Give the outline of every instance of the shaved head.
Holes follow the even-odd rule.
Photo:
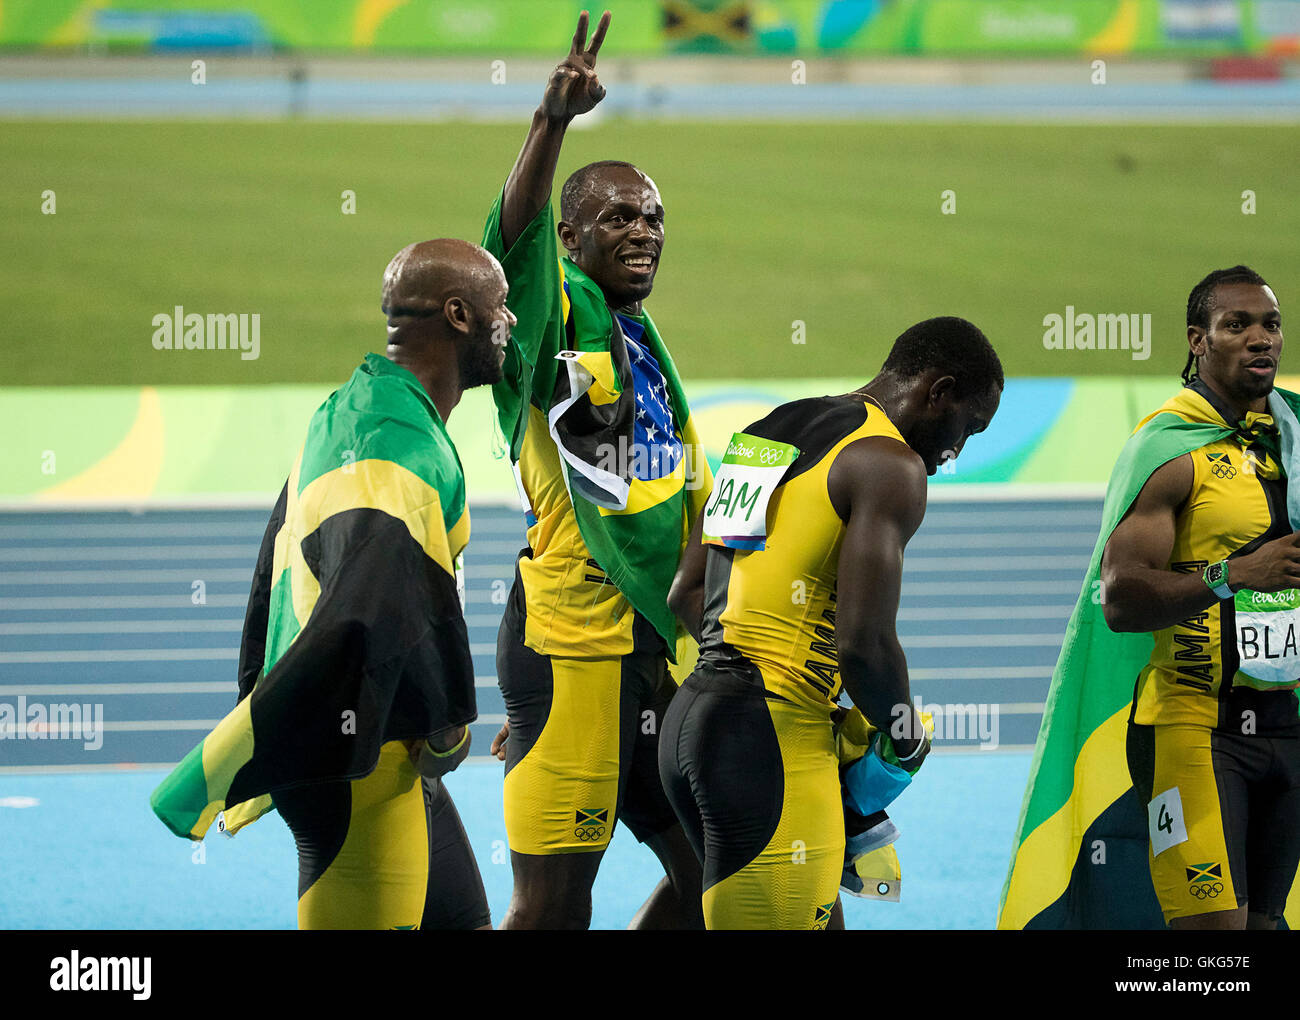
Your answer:
[[[476,245],[456,239],[435,239],[406,246],[392,259],[384,273],[382,285],[382,309],[386,317],[389,358],[414,370],[430,392],[455,392],[455,399],[445,402],[449,409],[464,389],[499,380],[514,317],[506,305],[509,284],[499,263],[490,253]]]
[[[479,246],[456,239],[437,239],[412,244],[401,250],[390,262],[384,273],[382,287],[382,309],[389,319],[390,332],[401,329],[404,320],[429,317],[441,313],[447,301],[458,297],[476,307],[490,300],[492,289],[504,286],[504,273],[495,258]]]

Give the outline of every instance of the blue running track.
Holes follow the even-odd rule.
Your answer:
[[[268,510],[190,510],[0,514],[0,702],[103,705],[102,747],[50,732],[44,739],[0,739],[0,927],[158,928],[163,927],[292,927],[296,860],[287,828],[272,816],[232,840],[212,839],[200,850],[169,835],[148,811],[147,796],[167,766],[181,758],[232,706],[243,609]],[[850,927],[983,928],[992,924],[1050,675],[1100,521],[1100,500],[1022,501],[934,501],[906,557],[899,625],[915,695],[930,704],[977,705],[984,732],[959,732],[970,716],[951,712],[941,750],[897,806],[904,877],[902,904],[848,902]],[[498,921],[509,897],[510,878],[501,817],[500,766],[484,756],[505,712],[495,681],[495,634],[524,530],[518,512],[484,506],[473,510],[473,533],[466,559],[468,618],[481,714],[472,734],[476,756],[449,783],[466,822]],[[597,885],[594,927],[624,927],[658,877],[655,859],[620,828]]]

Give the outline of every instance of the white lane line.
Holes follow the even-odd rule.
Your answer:
[[[148,538],[152,539],[173,538],[235,538],[260,543],[266,524],[265,519],[259,524],[248,524],[205,522],[200,524],[154,522],[144,519],[136,522],[120,523],[90,523],[70,524],[64,523],[0,524],[0,540],[35,541],[46,539],[57,539],[60,544],[65,542],[117,538]]]
[[[145,620],[141,621],[127,620],[9,623],[0,623],[0,635],[38,635],[180,633],[242,633],[243,623],[242,619]]]
[[[187,585],[185,590],[169,595],[130,596],[126,595],[88,596],[0,597],[0,610],[31,611],[49,610],[148,609],[184,608],[196,613],[205,608],[244,608],[248,600],[247,595],[206,594],[204,606],[195,606],[192,601],[192,592]]]
[[[79,696],[118,696],[166,694],[228,694],[233,708],[237,694],[237,685],[232,682],[151,682],[40,684],[0,685],[0,696],[12,697],[22,695],[30,697]]]
[[[1056,604],[1021,606],[981,606],[922,608],[900,608],[897,620],[996,620],[1033,619],[1068,619],[1074,608],[1073,604]]]
[[[74,764],[0,766],[0,775],[45,774],[64,774],[110,772],[126,773],[140,771],[171,771],[179,763],[151,762],[143,763],[128,762],[124,763],[96,763]]]
[[[904,645],[916,648],[946,648],[958,651],[963,648],[1016,647],[1058,647],[1062,644],[1064,635],[1012,634],[972,635],[938,635],[927,635],[903,636],[899,638]]]
[[[21,695],[29,697],[79,696],[119,696],[169,694],[229,694],[232,706],[237,695],[237,685],[233,682],[126,682],[122,683],[60,684],[18,684],[0,685],[0,697],[15,697]],[[493,675],[480,675],[475,678],[475,688],[497,688],[497,677]]]
[[[967,509],[955,509],[940,511],[930,510],[917,535],[941,528],[966,530],[985,529],[992,531],[1032,527],[1053,528],[1063,533],[1083,528],[1099,529],[1101,521],[1101,506],[1094,510],[1051,510],[1017,511],[1013,508],[1002,511],[974,511]]]
[[[1098,483],[1028,483],[1004,482],[982,483],[963,482],[958,484],[935,484],[928,487],[928,502],[949,504],[1012,503],[1071,503],[1090,502],[1101,503],[1105,494],[1105,485]]]
[[[904,574],[911,572],[966,572],[971,571],[992,572],[996,571],[1049,570],[1066,571],[1082,575],[1089,565],[1090,556],[1046,555],[965,556],[955,551],[952,555],[940,556],[904,556]],[[905,581],[902,591],[908,590]]]
[[[1050,679],[1054,667],[1044,666],[991,666],[989,667],[945,667],[909,669],[909,680],[913,682],[931,680],[1042,679]]]
[[[1091,554],[1096,537],[1072,533],[1006,531],[1002,532],[981,532],[960,535],[930,534],[921,529],[910,542],[908,548],[930,550],[945,542],[951,543],[959,549],[1012,548],[1049,546],[1062,548],[1074,553]]]
[[[168,662],[238,660],[238,648],[200,648],[196,649],[148,649],[0,652],[0,664],[63,663],[95,663],[157,661]]]
[[[153,732],[210,731],[222,720],[218,719],[184,720],[142,720],[104,721],[96,728],[108,732]],[[85,727],[64,722],[57,726],[46,725],[34,731],[29,727],[23,741],[63,739],[80,739]],[[0,729],[0,740],[18,740],[11,726],[8,730]]]
[[[33,562],[75,562],[79,563],[136,560],[202,560],[223,559],[256,560],[258,549],[257,545],[189,546],[151,545],[147,546],[97,547],[47,547],[35,546],[0,548],[0,563]]]
[[[96,728],[107,732],[165,732],[212,731],[222,719],[180,719],[176,720],[142,720],[104,721]],[[3,741],[20,739],[24,742],[40,740],[79,739],[84,728],[67,723],[62,723],[56,727],[48,725],[34,732],[30,728],[24,738],[15,737],[13,726],[0,731],[0,747],[4,746]],[[506,716],[502,714],[481,715],[472,726],[480,723],[499,725],[504,723]]]
[[[964,596],[983,596],[987,597],[1010,595],[1065,595],[1077,597],[1081,589],[1082,577],[1067,581],[1030,581],[942,582],[925,582],[905,583],[902,589],[905,597]]]
[[[114,524],[62,524],[58,523],[0,524],[0,541],[45,542],[61,547],[71,543],[110,539],[236,539],[251,543],[256,549],[264,535],[266,520],[243,524],[208,521],[190,524],[152,522],[146,518],[137,522]],[[519,535],[512,551],[518,551],[526,541],[522,514],[505,522],[486,516],[472,520],[473,533],[482,537]],[[510,544],[502,540],[503,546]]]
[[[1000,714],[1013,715],[1035,715],[1042,714],[1045,709],[1045,702],[1032,702],[1030,703],[1007,703],[998,705]]]
[[[949,705],[955,709],[970,708],[976,708],[981,705],[997,707],[999,715],[1040,715],[1044,710],[1045,702],[1004,703],[994,702],[938,703],[925,701],[922,697],[920,704],[922,711],[932,711],[936,709],[942,709],[945,705]]]
[[[522,533],[517,541],[482,539],[471,538],[467,551],[467,559],[472,556],[502,556],[500,555],[515,556],[525,547],[526,542]]]
[[[1015,753],[1029,753],[1035,750],[1035,744],[1009,745],[1000,745],[995,748],[981,746],[977,743],[972,744],[950,746],[936,745],[931,748],[930,754],[948,755],[955,754],[976,754],[985,755]]]
[[[249,586],[253,568],[251,563],[245,568],[224,568],[113,570],[87,570],[12,572],[0,571],[0,585],[61,585],[84,584],[114,585],[133,583],[153,583],[172,582],[188,586],[198,578],[208,583],[223,581],[237,581]]]

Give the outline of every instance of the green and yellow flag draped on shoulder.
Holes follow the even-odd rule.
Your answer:
[[[483,246],[500,260],[510,285],[508,304],[518,319],[503,367],[503,378],[493,387],[499,423],[508,441],[512,463],[519,463],[530,427],[550,431],[582,543],[608,579],[665,640],[671,653],[677,642],[678,626],[665,601],[684,541],[711,488],[711,475],[675,366],[648,312],[636,317],[644,330],[641,340],[662,373],[673,424],[685,453],[673,470],[649,479],[637,477],[629,466],[636,406],[626,339],[600,288],[570,258],[560,258],[550,203],[535,216],[507,252],[500,236],[500,194],[486,223]]]
[[[163,823],[177,835],[201,839],[219,812],[244,805],[226,816],[232,831],[270,808],[269,793],[305,783],[361,778],[374,770],[382,743],[423,738],[476,719],[472,666],[456,577],[456,561],[470,536],[463,475],[456,451],[428,394],[407,369],[370,354],[353,375],[314,415],[301,453],[268,525],[258,562],[241,651],[239,703],[154,791],[151,804]]]
[[[1155,637],[1149,633],[1115,633],[1106,624],[1101,606],[1100,563],[1107,542],[1153,472],[1165,463],[1234,434],[1191,389],[1185,389],[1141,422],[1122,450],[1107,486],[1100,532],[1078,602],[1071,616],[1045,707],[998,917],[998,928],[1157,928],[1165,926],[1149,874],[1146,807],[1134,793],[1126,761],[1126,733],[1136,677],[1151,655]],[[1300,395],[1277,389],[1269,396],[1269,411],[1279,431],[1279,459],[1290,480],[1299,477]],[[1300,528],[1300,485],[1289,484],[1286,504],[1292,528]],[[1295,928],[1300,899],[1293,887],[1285,918]]]

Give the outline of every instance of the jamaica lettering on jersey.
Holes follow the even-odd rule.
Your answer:
[[[1250,711],[1257,733],[1300,726],[1295,694],[1280,690],[1256,690],[1261,686],[1241,671],[1234,600],[1226,599],[1156,634],[1150,662],[1139,675],[1135,690],[1134,721],[1140,725],[1193,724],[1241,732],[1242,712]],[[1238,435],[1230,435],[1190,453],[1194,475],[1190,496],[1176,517],[1170,570],[1200,574],[1208,564],[1228,559],[1230,579],[1232,560],[1290,533],[1286,504],[1287,480],[1275,452],[1258,440],[1249,444]],[[1216,395],[1198,379],[1162,407],[1192,421],[1226,425],[1233,415]],[[1271,416],[1251,415],[1249,419],[1271,425]]]
[[[749,551],[711,545],[707,554],[701,660],[714,668],[748,676],[774,696],[829,713],[841,688],[835,628],[837,569],[846,524],[830,502],[826,479],[837,455],[849,442],[880,435],[903,443],[901,435],[881,409],[860,399],[841,397],[812,398],[785,404],[743,431],[751,435],[796,446],[801,452],[776,488],[768,505],[766,549]]]

